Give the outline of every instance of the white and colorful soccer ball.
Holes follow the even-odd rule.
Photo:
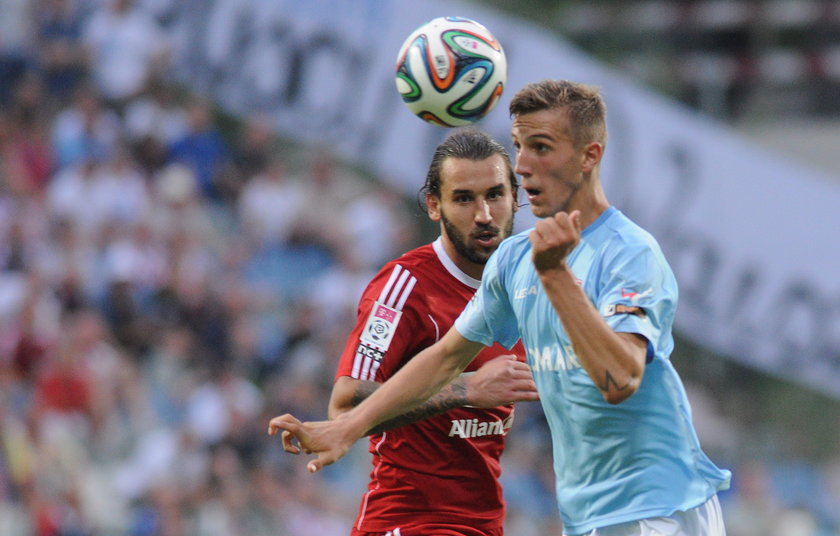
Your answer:
[[[467,18],[449,16],[436,18],[418,27],[404,42],[399,52],[396,65],[396,86],[404,102],[412,112],[425,121],[445,127],[464,126],[478,121],[494,108],[503,92],[507,76],[507,67],[505,54],[497,39],[480,23]]]

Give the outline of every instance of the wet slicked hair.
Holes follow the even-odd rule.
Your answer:
[[[448,136],[442,143],[437,146],[427,173],[425,184],[420,190],[421,198],[428,194],[441,199],[441,170],[445,161],[450,158],[466,159],[474,161],[484,160],[494,155],[500,155],[504,160],[514,199],[516,199],[518,188],[518,184],[509,155],[505,148],[491,137],[477,128],[468,127],[457,130]]]
[[[566,108],[568,113],[570,129],[569,135],[576,147],[580,148],[593,141],[606,145],[607,140],[606,117],[606,105],[598,87],[564,80],[544,80],[540,82],[528,84],[515,94],[509,106],[509,110],[511,117],[547,110]]]

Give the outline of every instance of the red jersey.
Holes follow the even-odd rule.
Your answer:
[[[401,523],[447,522],[488,529],[502,527],[505,509],[500,483],[500,459],[507,432],[513,422],[513,405],[490,409],[461,408],[369,437],[373,466],[368,490],[362,499],[355,529],[362,531],[389,531]],[[347,376],[362,380],[384,382],[419,352],[439,340],[450,327],[481,283],[464,274],[445,253],[442,242],[438,241],[419,247],[386,264],[368,285],[359,304],[357,321],[341,357],[336,377]],[[477,370],[484,362],[500,355],[514,353],[524,360],[521,342],[512,351],[497,345],[483,349],[465,371]]]

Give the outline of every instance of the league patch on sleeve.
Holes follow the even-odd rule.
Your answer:
[[[364,342],[360,342],[357,348],[356,353],[364,357],[372,359],[377,362],[381,362],[384,357],[384,351],[381,350]]]
[[[361,334],[360,339],[365,342],[384,353],[389,347],[403,312],[384,305],[376,301],[372,309],[365,326]]]
[[[612,304],[604,307],[603,316],[607,317],[622,314],[630,314],[638,316],[641,318],[645,318],[646,314],[643,308],[636,306],[632,306],[620,304]]]

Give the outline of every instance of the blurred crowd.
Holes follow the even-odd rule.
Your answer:
[[[337,361],[363,288],[382,263],[421,242],[423,216],[416,204],[319,146],[301,146],[278,137],[265,117],[227,118],[206,99],[170,82],[166,0],[0,0],[0,534],[11,536],[347,535],[353,521],[370,464],[364,441],[346,459],[316,475],[306,473],[304,460],[283,453],[278,440],[266,437],[267,419],[288,412],[306,419],[323,419]],[[815,473],[793,493],[770,478],[769,465],[737,450],[744,444],[726,439],[740,432],[699,384],[691,392],[702,438],[735,474],[733,491],[721,496],[732,536],[821,536],[839,533],[840,463],[805,467]],[[553,496],[550,444],[539,405],[520,404],[504,460],[504,481],[509,508],[507,534],[525,536],[560,533]]]

